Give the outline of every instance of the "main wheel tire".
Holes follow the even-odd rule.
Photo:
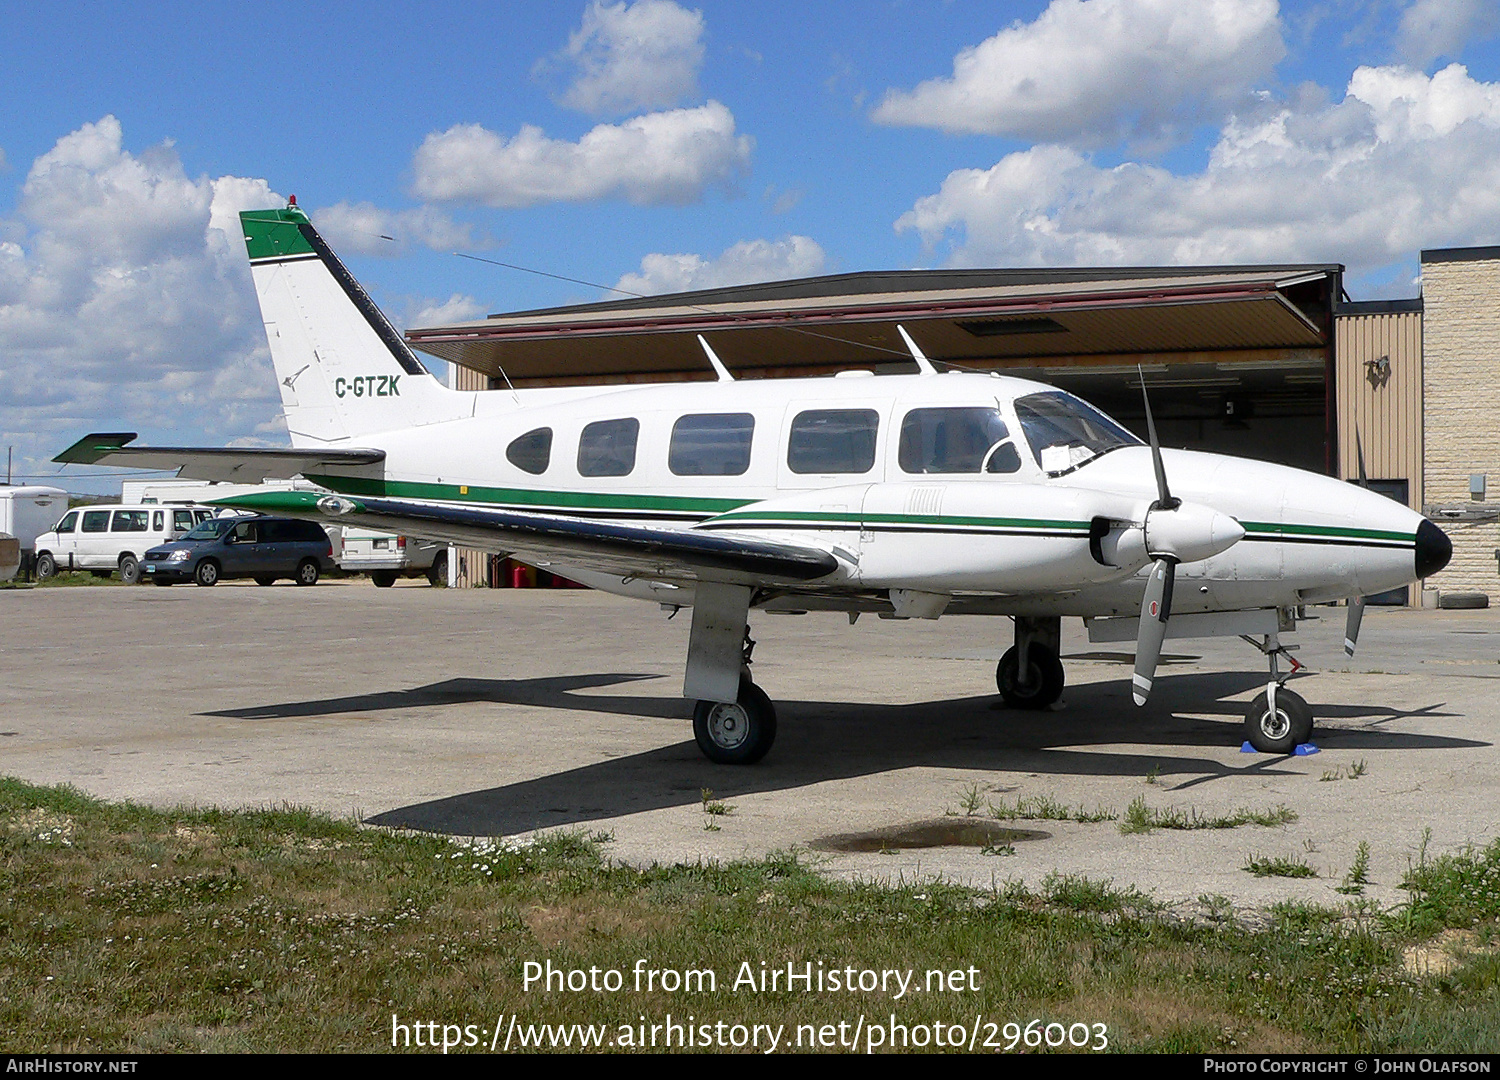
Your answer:
[[[386,570],[382,571],[371,571],[369,575],[373,584],[378,588],[389,588],[393,586],[397,579],[397,574],[393,571]]]
[[[268,575],[261,575],[254,578],[256,584],[263,587],[268,587],[274,585],[276,577]]]
[[[320,571],[317,562],[311,559],[306,559],[298,565],[295,579],[297,586],[311,586],[316,584],[319,579]]]
[[[776,737],[776,717],[774,709],[767,695],[747,678],[742,678],[740,685],[738,700],[734,703],[698,701],[694,714],[694,735],[700,749],[709,760],[719,764],[750,764],[759,760],[768,752]]]
[[[197,585],[205,587],[212,587],[218,582],[220,575],[220,567],[213,559],[205,559],[198,564],[194,571],[194,580]]]
[[[131,555],[124,555],[118,564],[122,582],[128,585],[134,585],[139,583],[142,576],[138,559]]]
[[[1312,733],[1313,719],[1310,706],[1296,693],[1279,687],[1276,693],[1276,708],[1273,716],[1266,691],[1259,692],[1246,712],[1246,738],[1257,751],[1270,754],[1287,755],[1293,753],[1297,746],[1308,741]]]
[[[35,567],[35,575],[38,582],[47,581],[58,573],[55,557],[51,554],[45,552],[37,556]]]
[[[1004,654],[998,664],[996,674],[997,687],[1004,701],[1010,708],[1036,710],[1045,709],[1060,698],[1065,684],[1064,668],[1058,656],[1045,646],[1033,643],[1028,650],[1030,677],[1024,687],[1019,682],[1019,650],[1014,646]]]
[[[443,551],[438,553],[427,573],[427,579],[431,587],[445,587],[447,580],[447,552]]]

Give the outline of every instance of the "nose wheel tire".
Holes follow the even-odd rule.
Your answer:
[[[1028,651],[1028,677],[1023,686],[1020,679],[1019,651],[1014,646],[1003,655],[998,665],[996,675],[997,686],[1004,701],[1011,708],[1036,710],[1045,709],[1060,698],[1065,684],[1064,668],[1058,656],[1045,646],[1033,642]]]
[[[694,713],[694,735],[701,752],[711,761],[721,764],[750,764],[761,759],[771,747],[776,735],[776,718],[774,709],[766,694],[747,679],[742,679],[737,702],[731,703],[698,701]]]
[[[1271,710],[1267,694],[1264,690],[1256,696],[1246,713],[1246,737],[1254,749],[1263,753],[1286,755],[1293,753],[1296,747],[1310,739],[1313,726],[1311,707],[1297,693],[1278,687],[1275,698],[1275,713]]]

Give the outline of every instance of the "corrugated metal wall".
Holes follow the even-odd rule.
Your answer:
[[[1370,480],[1408,480],[1409,506],[1419,511],[1423,503],[1423,435],[1422,312],[1404,311],[1394,313],[1341,315],[1336,320],[1336,385],[1340,473],[1345,480],[1358,477],[1356,434],[1363,451],[1366,474]],[[1389,375],[1380,376],[1379,360],[1389,358]]]

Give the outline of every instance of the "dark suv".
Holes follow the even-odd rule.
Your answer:
[[[202,522],[178,540],[149,549],[141,563],[142,579],[163,586],[191,580],[202,586],[212,586],[223,578],[252,578],[260,585],[269,586],[279,578],[290,578],[304,587],[316,584],[321,573],[334,567],[329,535],[315,523],[293,519],[257,516],[253,517],[219,517]]]

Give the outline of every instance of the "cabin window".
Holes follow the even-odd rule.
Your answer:
[[[165,514],[161,511],[154,511],[152,517],[152,531],[159,532],[164,531]]]
[[[149,512],[144,510],[124,510],[114,512],[112,532],[148,532],[148,524]]]
[[[903,420],[900,436],[898,462],[903,472],[917,474],[1010,473],[1020,469],[1019,454],[1009,438],[1009,431],[998,409],[979,407],[913,409]]]
[[[104,533],[108,531],[109,511],[86,511],[83,515],[81,529],[82,533]]]
[[[191,529],[195,523],[192,511],[178,510],[173,510],[173,527],[174,531],[179,530],[186,531]]]
[[[693,414],[681,417],[674,425],[669,448],[669,469],[675,476],[735,476],[744,474],[749,466],[755,418],[749,414]]]
[[[787,458],[789,469],[795,474],[864,474],[874,466],[879,416],[873,409],[851,409],[847,410],[810,410],[799,413],[792,421]]]
[[[579,475],[586,477],[615,477],[629,475],[634,469],[640,424],[634,417],[590,423],[585,426],[580,437],[577,464]]]
[[[535,475],[545,472],[550,462],[550,455],[553,433],[551,428],[539,428],[522,435],[510,443],[506,451],[507,460],[523,471]]]
[[[58,534],[73,533],[78,515],[76,511],[70,511],[58,524],[55,530]]]

